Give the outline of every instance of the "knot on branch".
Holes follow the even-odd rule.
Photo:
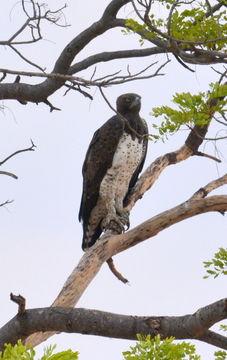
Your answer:
[[[18,315],[24,314],[25,310],[26,299],[22,296],[20,294],[17,296],[12,293],[10,295],[10,299],[14,302],[18,304]]]

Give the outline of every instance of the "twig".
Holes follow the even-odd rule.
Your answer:
[[[202,139],[204,140],[211,141],[215,141],[227,139],[227,136],[217,137],[216,138],[204,137],[199,134],[198,133],[195,129],[196,128],[193,128],[190,126],[186,124],[188,128],[196,134],[196,136],[197,136]]]
[[[12,177],[15,179],[18,179],[18,177],[14,174],[10,172],[4,171],[0,171],[0,175],[4,175]]]
[[[197,150],[194,154],[193,152],[193,155],[205,157],[209,158],[217,162],[221,163],[222,161],[219,159],[211,155],[198,151]]]
[[[0,77],[0,82],[1,82],[5,79],[6,75],[6,73],[4,71],[3,74],[1,78]]]
[[[44,103],[50,107],[50,112],[55,111],[53,110],[61,111],[61,109],[56,107],[51,104],[49,100],[48,101],[47,99],[42,102]]]
[[[15,52],[26,62],[32,66],[36,67],[37,68],[42,71],[46,70],[28,59],[20,52],[13,46],[10,43],[9,47]]]
[[[83,95],[91,100],[93,100],[93,98],[89,93],[85,91],[80,88],[80,85],[77,85],[77,87],[72,83],[71,85],[65,84],[64,86],[68,88],[65,92],[64,95],[65,96],[70,90],[74,90],[79,92]]]
[[[7,74],[11,74],[25,76],[36,77],[40,77],[54,79],[74,82],[76,84],[82,86],[99,86],[116,85],[131,81],[145,79],[163,75],[165,75],[160,73],[161,69],[171,61],[169,59],[159,67],[153,74],[145,76],[138,76],[146,71],[152,66],[156,64],[157,62],[151,64],[147,67],[134,74],[124,76],[114,77],[109,79],[105,81],[103,79],[113,75],[108,75],[102,78],[93,80],[88,80],[78,77],[70,75],[66,75],[57,73],[46,73],[42,72],[42,73],[33,72],[19,71],[0,68],[0,72]]]
[[[0,162],[0,166],[1,166],[11,158],[20,153],[28,151],[34,151],[34,150],[36,147],[32,140],[31,139],[31,144],[32,144],[29,148],[21,149],[23,150],[18,150],[10,155]],[[17,178],[14,174],[9,175],[11,176],[17,179]],[[8,176],[10,173],[7,173]]]
[[[0,207],[4,207],[4,206],[9,204],[13,202],[15,200],[6,200],[6,201],[0,204]]]
[[[226,184],[227,184],[227,174],[225,174],[225,175],[219,178],[212,181],[205,186],[201,188],[193,194],[193,195],[189,200],[189,201],[197,199],[205,198],[209,193],[217,188],[222,186]]]
[[[118,278],[118,280],[122,281],[125,284],[130,282],[125,278],[124,278],[120,272],[118,272],[114,264],[112,257],[110,258],[105,262],[108,264],[109,268],[114,275]]]
[[[14,302],[18,304],[18,315],[20,315],[24,313],[25,312],[25,308],[26,300],[23,296],[19,295],[17,296],[11,293],[10,295],[10,299]]]

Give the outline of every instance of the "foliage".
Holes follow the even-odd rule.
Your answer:
[[[184,342],[178,343],[174,343],[174,338],[172,337],[161,340],[159,335],[153,338],[149,335],[145,337],[140,335],[137,335],[139,341],[134,347],[130,347],[130,351],[123,352],[124,359],[127,360],[176,360],[180,359],[185,360],[199,360],[200,356],[195,354],[195,348],[192,344]]]
[[[202,49],[211,50],[222,50],[225,48],[227,32],[226,22],[227,18],[225,11],[216,11],[213,14],[207,2],[199,2],[191,1],[187,4],[182,5],[182,3],[171,0],[157,0],[156,5],[158,9],[158,13],[166,14],[165,18],[159,18],[155,13],[155,7],[151,7],[151,14],[149,14],[148,20],[142,25],[133,19],[128,19],[126,24],[128,29],[122,32],[126,34],[133,32],[138,32],[141,36],[140,44],[143,44],[146,39],[151,41],[158,37],[161,40],[177,41],[181,45],[182,49],[191,49],[192,44]]]
[[[32,346],[28,345],[23,345],[22,341],[18,340],[17,344],[13,345],[9,344],[5,344],[5,350],[2,352],[0,352],[0,360],[35,360],[35,357],[36,353]],[[54,354],[53,353],[53,352],[56,347],[56,345],[52,346],[44,348],[44,352],[43,356],[38,360],[78,360],[78,352],[73,352],[71,349]]]
[[[227,325],[222,325],[224,324],[220,325],[220,330],[227,331]]]
[[[173,97],[172,102],[178,106],[177,110],[165,105],[160,107],[153,108],[151,114],[152,116],[156,117],[163,116],[165,120],[161,122],[160,126],[153,124],[152,127],[158,131],[157,139],[162,139],[162,140],[175,133],[184,125],[188,126],[190,128],[194,125],[205,126],[210,120],[212,113],[216,112],[216,115],[224,116],[224,108],[227,102],[227,100],[219,100],[215,106],[210,107],[211,100],[217,97],[224,97],[227,93],[227,85],[221,85],[218,83],[210,83],[210,89],[206,92],[201,92],[195,95],[188,93],[176,93]]]
[[[214,278],[218,277],[220,275],[227,275],[227,247],[226,249],[222,248],[219,248],[219,250],[216,254],[215,252],[214,258],[210,261],[206,261],[204,262],[204,266],[206,269],[207,275],[204,276],[204,278],[207,278],[211,276],[214,276]]]
[[[160,335],[158,335],[153,338],[149,335],[147,336],[137,335],[138,341],[134,347],[130,347],[130,351],[123,352],[124,360],[199,360],[201,359],[200,355],[196,355],[195,350],[195,346],[189,343],[185,342],[174,343],[174,337],[167,338],[163,340],[160,339]],[[227,360],[227,352],[222,350],[214,352],[214,360]]]
[[[215,355],[215,360],[227,360],[227,355],[226,351],[217,351],[213,354]]]
[[[204,5],[202,8],[195,8],[188,10],[188,9],[181,12],[175,11],[172,17],[171,26],[171,35],[174,39],[181,40],[185,40],[195,42],[201,42],[200,46],[209,49],[214,50],[214,43],[215,45],[215,50],[220,50],[224,48],[225,44],[224,36],[226,36],[227,34],[226,22],[227,18],[224,11],[212,16],[208,17],[205,15],[207,10]],[[184,47],[190,48],[190,44],[186,45],[185,43]],[[218,22],[220,18],[222,21]]]

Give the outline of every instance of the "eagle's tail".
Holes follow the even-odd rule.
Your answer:
[[[102,230],[100,224],[94,229],[92,229],[89,225],[83,226],[84,230],[83,240],[82,241],[82,249],[85,251],[89,248],[94,245],[96,241],[100,236],[102,232]]]

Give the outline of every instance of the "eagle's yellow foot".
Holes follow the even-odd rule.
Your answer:
[[[101,227],[103,231],[110,230],[112,230],[120,234],[121,233],[125,231],[125,224],[122,222],[120,217],[115,214],[111,214],[109,215],[108,215],[103,219],[101,223]]]

